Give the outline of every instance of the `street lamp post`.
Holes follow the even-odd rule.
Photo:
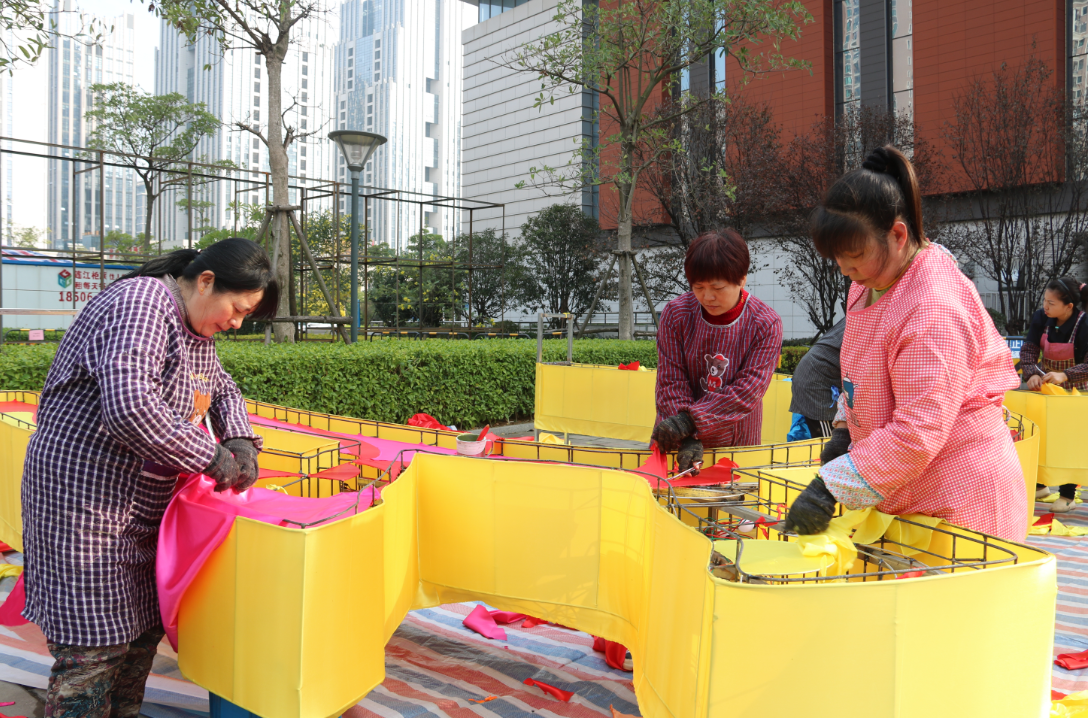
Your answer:
[[[373,133],[350,130],[338,130],[329,133],[327,137],[338,145],[347,164],[351,177],[351,204],[350,215],[351,219],[350,242],[351,249],[350,270],[350,297],[352,317],[350,337],[353,344],[357,341],[360,322],[358,287],[358,222],[357,218],[359,175],[375,149],[386,142],[386,138]]]

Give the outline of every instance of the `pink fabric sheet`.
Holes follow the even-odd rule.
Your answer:
[[[166,510],[159,533],[157,561],[157,584],[163,625],[172,646],[177,650],[177,624],[178,612],[183,595],[211,554],[227,537],[237,516],[282,526],[291,526],[287,520],[303,523],[323,523],[347,516],[357,504],[359,513],[370,507],[379,494],[372,486],[358,493],[347,492],[324,498],[301,498],[266,489],[254,488],[237,494],[233,491],[215,492],[213,480],[203,475],[189,475],[178,479],[185,482],[177,492]]]

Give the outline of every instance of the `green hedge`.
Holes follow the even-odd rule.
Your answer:
[[[401,423],[419,411],[430,413],[445,423],[468,427],[525,417],[533,413],[535,342],[523,340],[419,341],[390,339],[353,345],[307,343],[267,346],[245,342],[220,341],[217,348],[221,361],[247,398],[314,411]],[[0,355],[0,389],[41,389],[56,346],[11,346]],[[575,362],[613,365],[637,360],[651,369],[657,365],[656,347],[653,341],[575,340],[574,355]],[[566,359],[566,340],[546,340],[545,361],[558,361]]]
[[[217,344],[221,361],[247,398],[313,411],[402,423],[419,411],[430,413],[445,423],[467,427],[528,417],[533,413],[535,340],[426,341],[390,339],[354,344],[306,343],[265,346],[260,343],[223,340]],[[57,345],[7,346],[0,356],[0,389],[41,389]],[[582,363],[613,365],[637,360],[649,369],[658,365],[655,342],[589,339],[574,341],[574,361]],[[791,374],[808,347],[784,347],[780,372]],[[545,340],[545,361],[560,361],[566,358],[566,340]]]
[[[782,349],[782,356],[779,369],[780,373],[793,374],[799,361],[810,348],[807,346],[784,346]]]

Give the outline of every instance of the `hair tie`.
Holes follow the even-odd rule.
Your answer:
[[[862,164],[862,168],[878,173],[887,173],[889,160],[888,153],[881,147],[872,151],[866,158]]]

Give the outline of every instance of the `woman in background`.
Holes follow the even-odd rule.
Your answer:
[[[1043,307],[1034,313],[1020,354],[1022,375],[1028,389],[1037,391],[1045,383],[1052,383],[1067,389],[1088,390],[1088,327],[1084,323],[1085,312],[1077,307],[1088,307],[1088,289],[1085,284],[1067,276],[1049,281],[1045,289]],[[1060,513],[1071,511],[1075,506],[1077,484],[1070,483],[1059,486],[1059,497],[1051,507],[1052,511]],[[1036,499],[1042,499],[1050,495],[1050,488],[1037,483]]]

